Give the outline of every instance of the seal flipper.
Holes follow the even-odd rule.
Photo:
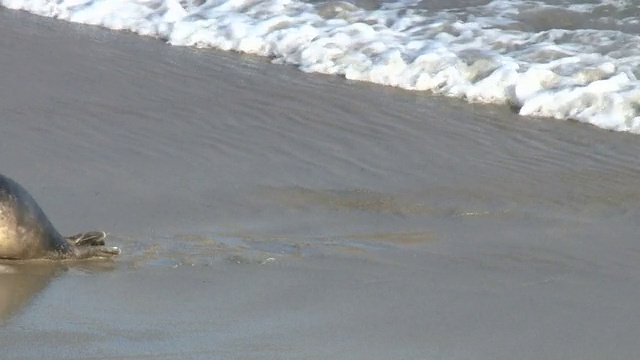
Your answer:
[[[80,246],[104,246],[105,244],[106,233],[99,231],[93,231],[89,232],[81,233],[66,237],[66,239],[71,245]]]
[[[75,246],[71,248],[75,259],[100,258],[109,258],[120,254],[121,252],[118,247],[98,246]]]
[[[74,258],[83,259],[95,257],[100,258],[106,258],[121,254],[119,247],[112,247],[104,246],[105,244],[106,233],[99,231],[90,231],[92,232],[79,233],[65,238],[67,242],[68,242],[73,253]]]

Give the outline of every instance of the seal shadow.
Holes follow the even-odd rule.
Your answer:
[[[0,327],[6,324],[12,318],[27,308],[38,295],[42,293],[53,280],[61,276],[72,268],[76,270],[88,272],[96,272],[109,271],[115,269],[115,263],[102,261],[63,262],[55,261],[24,261],[20,262],[0,260]]]

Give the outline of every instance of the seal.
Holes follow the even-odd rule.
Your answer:
[[[0,174],[0,259],[13,259],[17,260],[38,259],[71,259],[106,258],[119,254],[120,250],[116,247],[106,247],[104,240],[107,235],[103,232],[90,232],[78,234],[64,238],[54,227],[31,195],[19,184],[10,178]]]

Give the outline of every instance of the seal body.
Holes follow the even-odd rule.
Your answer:
[[[101,257],[108,257],[119,253],[118,248],[105,247],[103,240],[106,234],[99,232],[80,234],[67,238],[60,235],[31,195],[23,187],[13,180],[0,174],[0,259],[29,259],[44,258],[55,259]]]

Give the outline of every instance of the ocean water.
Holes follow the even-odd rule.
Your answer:
[[[425,92],[425,96],[440,95],[462,98],[470,102],[506,104],[523,116],[537,116],[585,122],[605,129],[640,133],[640,84],[638,80],[640,59],[640,6],[629,0],[556,0],[534,1],[512,0],[396,1],[356,0],[351,1],[243,0],[0,0],[3,6],[69,21],[128,31],[161,39],[172,45],[222,49],[266,56],[274,62],[296,66],[302,71],[337,75],[350,79]]]

